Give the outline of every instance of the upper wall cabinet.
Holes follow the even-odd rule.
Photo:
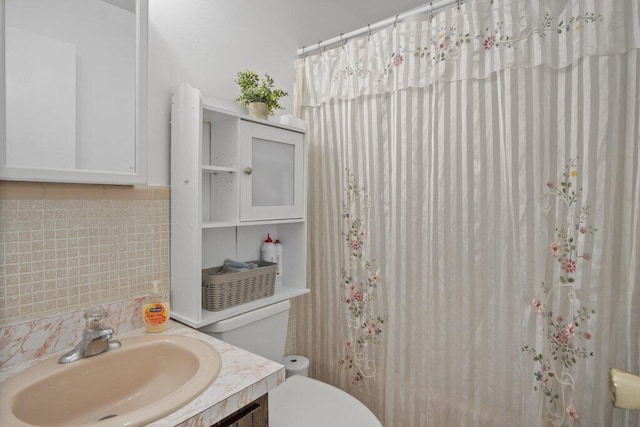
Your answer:
[[[179,109],[172,116],[172,188],[193,188],[195,183],[199,183],[201,198],[203,227],[208,228],[232,226],[268,221],[303,221],[305,214],[305,167],[304,130],[274,122],[255,119],[217,105],[214,99],[201,100],[200,92],[184,83],[175,91],[172,108],[176,111],[176,101],[190,96],[198,100],[198,106],[188,110]],[[176,151],[176,141],[200,141],[197,143],[182,143]],[[193,169],[196,164],[201,165],[201,171]]]
[[[171,134],[171,289],[172,318],[196,328],[309,292],[306,285],[306,234],[305,207],[306,156],[303,129],[250,117],[222,106],[211,98],[203,98],[198,90],[187,84],[181,84],[172,93]],[[280,240],[285,249],[281,283],[276,284],[273,296],[216,311],[202,309],[202,270],[222,265],[227,258],[242,261],[260,260],[260,248],[267,235]]]
[[[0,68],[3,83],[0,90],[0,179],[30,181],[92,183],[101,184],[144,184],[147,180],[147,153],[146,148],[147,126],[147,36],[148,0],[5,0],[0,2],[0,48],[4,66]]]

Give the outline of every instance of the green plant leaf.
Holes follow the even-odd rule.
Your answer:
[[[243,72],[238,72],[236,82],[240,88],[241,94],[236,100],[239,104],[246,106],[253,102],[264,102],[268,106],[269,115],[272,115],[276,109],[284,109],[279,103],[279,99],[289,94],[281,89],[274,88],[274,80],[266,72],[262,80],[254,71],[248,70]]]

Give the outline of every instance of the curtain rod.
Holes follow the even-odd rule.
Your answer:
[[[315,50],[341,42],[374,31],[405,20],[410,17],[417,15],[428,13],[433,13],[441,11],[455,5],[461,5],[464,0],[437,0],[425,5],[407,11],[359,29],[346,33],[340,35],[324,41],[321,41],[313,45],[300,48],[296,50],[298,57]]]

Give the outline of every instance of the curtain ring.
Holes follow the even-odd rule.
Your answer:
[[[398,21],[399,15],[398,13],[395,17],[395,20],[393,26],[395,29]]]
[[[343,39],[344,33],[341,33],[340,36],[340,40],[342,44],[342,48],[344,49],[347,43],[347,40],[345,39]]]
[[[431,22],[434,18],[433,11],[434,11],[433,7],[433,3],[434,2],[430,1],[430,9],[428,17],[429,22]]]
[[[367,24],[368,32],[367,31],[368,37],[368,41],[372,40],[371,39],[371,33],[370,24]]]

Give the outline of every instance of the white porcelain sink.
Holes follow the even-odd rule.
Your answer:
[[[184,406],[205,390],[218,376],[221,366],[221,359],[213,347],[195,338],[175,335],[147,335],[120,339],[122,347],[65,365],[57,364],[58,354],[27,369],[12,377],[0,386],[0,426],[6,426],[112,426],[140,426],[163,417]]]

